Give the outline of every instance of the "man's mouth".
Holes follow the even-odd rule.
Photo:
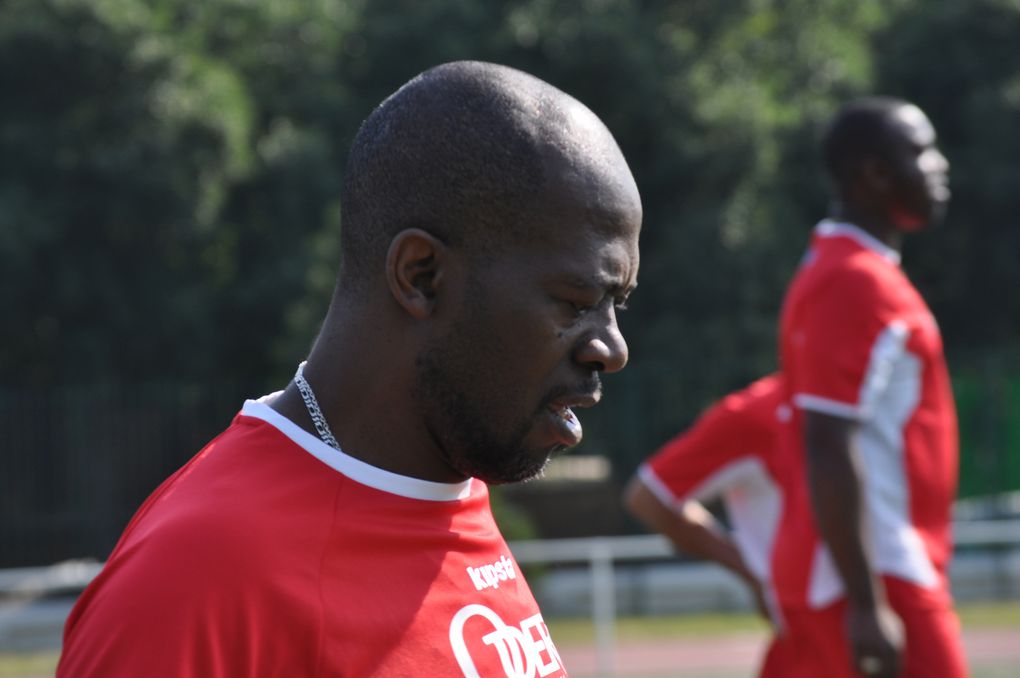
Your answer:
[[[929,182],[929,192],[933,199],[938,202],[945,202],[949,200],[951,196],[951,191],[949,187],[947,179],[936,179],[936,180]]]
[[[551,403],[547,407],[553,418],[557,436],[562,444],[567,447],[571,447],[580,443],[583,436],[583,428],[573,409],[594,406],[599,400],[599,394],[575,396],[559,399]]]

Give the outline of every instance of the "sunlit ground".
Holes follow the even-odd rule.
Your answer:
[[[616,649],[614,658],[615,676],[630,678],[746,678],[754,675],[767,635],[766,626],[756,617],[749,614],[709,614],[619,619],[615,628]],[[1020,601],[963,606],[959,610],[973,678],[1017,678],[1020,665]],[[551,633],[573,678],[599,677],[593,626],[589,619],[554,619],[549,621]]]

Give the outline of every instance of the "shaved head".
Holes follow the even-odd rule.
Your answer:
[[[876,217],[894,225],[897,231],[915,231],[942,218],[950,194],[948,183],[949,163],[938,149],[934,127],[922,110],[912,103],[892,97],[870,97],[850,102],[841,109],[830,126],[824,141],[826,163],[842,204],[843,216],[859,220]]]
[[[341,287],[348,291],[362,290],[371,279],[381,277],[387,249],[394,235],[407,228],[422,228],[452,246],[472,248],[481,256],[507,242],[545,237],[549,219],[537,219],[552,175],[562,184],[564,178],[589,196],[588,207],[594,213],[608,212],[615,206],[601,203],[603,198],[621,190],[637,193],[621,152],[607,129],[587,107],[568,95],[535,77],[508,67],[478,62],[454,62],[430,69],[408,82],[373,111],[359,130],[348,158],[341,198]]]
[[[341,197],[341,271],[327,315],[307,361],[307,375],[344,450],[391,472],[438,482],[457,482],[471,476],[492,483],[514,482],[539,474],[553,452],[579,444],[583,429],[574,409],[594,405],[601,395],[600,375],[624,368],[629,352],[616,319],[637,283],[642,206],[636,185],[616,141],[595,114],[574,98],[531,75],[503,66],[478,62],[457,62],[437,66],[415,77],[377,107],[361,126],[350,151]],[[286,391],[283,408],[307,414],[297,386]]]
[[[830,176],[840,186],[854,181],[864,160],[869,157],[886,158],[889,154],[890,140],[893,134],[890,123],[898,111],[906,107],[915,108],[912,104],[898,98],[877,96],[858,99],[842,107],[828,128],[823,143],[824,157]]]

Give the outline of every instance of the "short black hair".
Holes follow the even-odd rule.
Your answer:
[[[345,288],[360,288],[363,281],[380,267],[392,238],[405,228],[420,227],[452,245],[486,245],[527,225],[528,207],[543,186],[547,150],[564,144],[557,138],[558,120],[571,97],[537,78],[508,67],[478,62],[456,62],[434,67],[417,76],[380,104],[362,124],[349,153],[341,194],[341,281]]]
[[[823,139],[824,160],[829,173],[836,185],[845,185],[855,178],[863,160],[868,157],[886,158],[889,152],[890,129],[888,124],[894,113],[904,106],[909,106],[909,102],[893,97],[875,96],[855,100],[843,106],[830,124]]]

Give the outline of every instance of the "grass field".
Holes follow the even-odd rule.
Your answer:
[[[631,618],[619,618],[615,629],[618,648],[648,648],[657,646],[677,648],[672,662],[684,663],[684,647],[705,649],[730,647],[726,639],[733,639],[744,644],[757,644],[765,638],[766,626],[756,617],[749,614],[704,614],[696,615]],[[965,633],[984,632],[992,633],[1003,632],[1015,639],[1016,657],[972,657],[973,678],[1014,678],[1020,674],[1020,601],[963,606],[959,611]],[[58,657],[58,652],[28,653],[5,653],[0,650],[0,678],[40,678],[53,675]],[[594,630],[590,619],[551,619],[549,624],[552,635],[565,658],[575,655],[594,652]],[[733,661],[718,668],[668,669],[618,673],[633,678],[673,678],[680,676],[695,678],[735,678],[752,675],[754,662],[749,660],[746,668],[733,669]],[[581,678],[595,674],[588,668],[579,665],[578,670],[572,670],[572,678]]]
[[[59,655],[57,652],[22,654],[18,653],[6,654],[0,654],[0,676],[7,678],[33,678],[53,675]]]

